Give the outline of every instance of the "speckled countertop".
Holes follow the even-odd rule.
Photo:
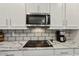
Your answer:
[[[46,48],[48,47],[44,48],[23,48],[23,47],[28,40],[26,41],[8,41],[0,42],[0,50],[27,50],[40,49],[52,49],[57,48],[55,49],[60,48],[79,48],[79,43],[71,41],[67,41],[63,43],[62,43],[55,41],[53,43],[50,41],[52,43],[53,47],[50,47]]]

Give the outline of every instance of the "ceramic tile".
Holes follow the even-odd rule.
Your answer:
[[[30,37],[24,37],[24,40],[30,40]]]
[[[27,36],[34,36],[36,34],[32,33],[28,33]]]
[[[30,30],[23,30],[24,33],[30,33],[32,31]]]
[[[48,36],[49,33],[42,33],[42,36]]]
[[[46,40],[46,37],[39,37],[39,40]]]
[[[20,36],[16,37],[16,40],[19,41],[19,40],[23,41],[25,39],[22,37],[18,37]]]
[[[11,41],[15,41],[15,37],[8,37],[8,40]]]
[[[20,33],[19,36],[24,37],[27,35],[24,33]]]
[[[42,33],[35,33],[34,32],[35,36],[42,36]]]
[[[4,40],[7,41],[8,41],[8,37],[4,37]]]
[[[39,37],[31,37],[31,40],[39,40]]]
[[[52,39],[52,37],[48,37],[50,36],[46,37],[46,40],[48,40]]]
[[[43,39],[43,40],[46,39],[47,40],[47,39],[53,39],[56,40],[56,38],[55,38],[55,30],[47,30],[45,29],[45,32],[41,32],[41,33],[40,32],[32,32],[33,29],[29,29],[29,30],[4,30],[5,33],[5,37],[8,37],[9,38],[9,37],[15,37],[16,39],[13,40],[26,40],[29,39],[30,40],[30,39],[35,39],[35,40],[39,38],[39,39]],[[69,36],[70,35],[68,31],[66,31],[67,33],[66,33],[66,37],[67,39],[73,39],[71,38],[73,35]],[[7,39],[5,38],[5,40],[10,40],[10,39]],[[18,37],[16,38],[16,37]],[[73,32],[74,33],[74,32]],[[23,38],[22,37],[23,37]],[[18,39],[17,39],[18,38]]]

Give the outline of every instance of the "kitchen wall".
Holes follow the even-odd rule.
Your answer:
[[[18,41],[31,40],[44,40],[44,39],[48,40],[53,39],[55,41],[56,40],[55,37],[55,31],[57,30],[51,30],[43,29],[39,28],[41,29],[37,28],[34,28],[36,29],[32,29],[20,30],[22,29],[18,30],[3,30],[4,34],[5,38],[4,36],[6,42],[7,41]],[[72,31],[74,30],[70,31],[72,30],[64,30],[66,38],[68,39],[66,40],[73,40],[75,37],[73,35],[75,34],[75,36],[77,35],[75,33],[78,31]]]

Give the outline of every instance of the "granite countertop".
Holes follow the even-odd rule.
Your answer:
[[[26,41],[8,41],[0,42],[0,50],[27,50],[40,49],[52,49],[57,48],[55,49],[60,48],[79,48],[79,43],[71,41],[67,41],[64,43],[62,43],[55,41],[53,43],[50,41],[52,43],[53,47],[43,48],[23,48],[23,47],[28,40]]]
[[[3,41],[5,42],[0,42],[0,50],[17,50],[22,48],[23,46],[27,41]]]

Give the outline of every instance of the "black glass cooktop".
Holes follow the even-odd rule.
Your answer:
[[[47,41],[49,40],[29,40],[23,47],[23,48],[28,47],[54,47]]]

